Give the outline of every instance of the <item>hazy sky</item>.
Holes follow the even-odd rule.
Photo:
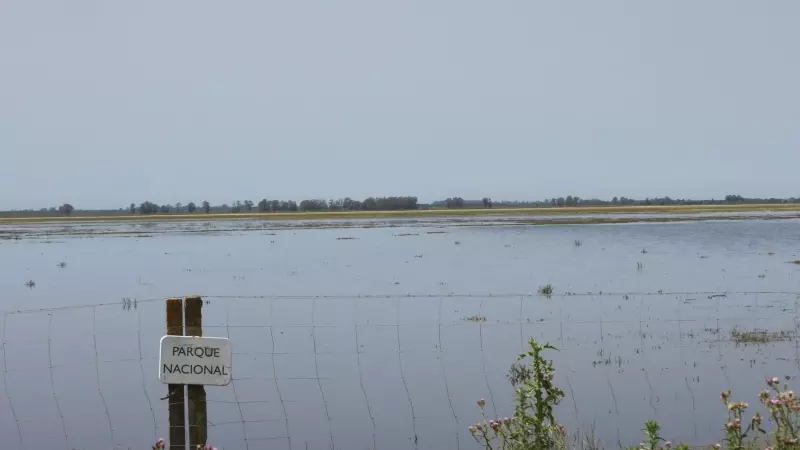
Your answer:
[[[3,0],[0,6],[0,209],[50,206],[69,201],[79,208],[120,207],[135,201],[230,203],[237,199],[415,195],[426,201],[456,195],[467,198],[534,199],[572,194],[584,197],[643,196],[708,197],[734,193],[750,196],[800,196],[800,1],[685,0],[681,1],[293,0],[135,0]]]

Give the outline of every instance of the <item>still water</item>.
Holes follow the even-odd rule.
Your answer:
[[[204,295],[204,335],[230,337],[233,345],[233,384],[207,388],[210,442],[227,449],[477,449],[466,428],[480,418],[476,400],[486,398],[488,414],[512,415],[512,390],[506,378],[508,367],[530,337],[555,344],[556,380],[567,396],[558,407],[558,417],[570,431],[591,431],[609,447],[640,442],[640,426],[647,417],[659,419],[668,438],[702,445],[718,440],[726,413],[717,396],[726,387],[753,406],[766,374],[794,380],[799,370],[796,327],[800,266],[788,262],[800,258],[800,221],[790,219],[570,226],[459,226],[455,223],[394,221],[386,227],[362,228],[274,229],[246,222],[185,225],[125,225],[147,233],[67,232],[62,225],[4,227],[21,238],[0,240],[0,310],[3,314],[0,398],[0,431],[4,449],[80,449],[149,448],[155,438],[168,436],[166,389],[157,379],[158,340],[164,333],[164,297]],[[732,329],[786,332],[781,339],[758,345],[733,342]],[[550,283],[556,293],[549,298],[536,295],[538,287]]]

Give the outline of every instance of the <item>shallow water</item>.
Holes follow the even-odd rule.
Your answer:
[[[6,449],[148,447],[156,436],[167,436],[165,389],[157,380],[157,347],[164,328],[164,297],[203,294],[205,335],[230,336],[234,347],[234,382],[226,387],[208,387],[210,440],[224,448],[460,449],[477,448],[465,428],[480,418],[475,400],[486,397],[488,412],[510,416],[513,405],[506,370],[529,337],[553,343],[558,385],[568,394],[559,407],[559,417],[570,430],[590,429],[609,446],[638,443],[642,421],[651,417],[661,421],[665,437],[702,444],[718,440],[725,413],[717,395],[726,386],[754,406],[765,375],[795,378],[799,368],[797,339],[746,346],[730,341],[730,329],[796,331],[800,267],[787,262],[800,258],[800,221],[790,219],[611,225],[464,227],[449,221],[430,223],[392,221],[392,227],[265,230],[262,223],[214,223],[219,232],[153,232],[150,237],[92,234],[45,236],[39,232],[63,227],[26,225],[22,240],[0,240],[0,312],[4,312],[0,431]],[[552,284],[556,295],[550,298],[534,295],[543,284]],[[132,225],[147,230],[176,224]],[[136,300],[129,310],[122,307],[122,297]],[[474,315],[487,318],[484,323],[463,320]]]

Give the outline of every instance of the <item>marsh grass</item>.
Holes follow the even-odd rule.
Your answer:
[[[574,242],[574,246],[577,247],[581,247],[582,245],[582,240],[575,240]]]
[[[539,287],[538,292],[541,296],[542,295],[550,297],[553,293],[553,289],[551,284],[547,284]]]
[[[356,240],[360,239],[358,237],[346,236],[344,237],[338,237],[335,239],[340,240]]]
[[[791,264],[800,265],[800,260],[793,260],[789,262]]]
[[[775,332],[771,332],[766,330],[750,330],[752,331],[742,330],[735,327],[730,331],[731,339],[738,344],[764,344],[772,342],[787,341],[794,339],[797,334],[793,331],[783,330]]]
[[[32,288],[36,286],[36,285],[35,281],[31,280],[29,280],[25,282],[25,286],[29,288]]]
[[[61,268],[65,268],[67,265],[68,264],[64,261],[61,262],[56,265]]]
[[[478,322],[484,322],[488,319],[484,316],[481,316],[476,314],[476,315],[469,316],[464,318],[463,320],[467,321]]]

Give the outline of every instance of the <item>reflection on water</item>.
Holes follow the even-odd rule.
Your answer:
[[[223,448],[468,449],[477,447],[465,428],[480,418],[475,400],[486,398],[488,412],[508,416],[513,407],[506,371],[529,337],[553,343],[557,382],[567,394],[557,413],[570,430],[592,428],[608,446],[637,442],[644,418],[658,418],[670,439],[702,444],[718,440],[725,413],[717,395],[727,387],[752,406],[767,374],[794,379],[798,370],[797,313],[800,267],[786,263],[797,258],[798,222],[791,220],[632,225],[483,228],[446,227],[446,233],[426,234],[412,228],[292,230],[265,235],[258,231],[219,236],[157,235],[151,238],[58,238],[63,241],[45,244],[37,237],[0,243],[2,338],[0,431],[6,449],[147,448],[156,437],[167,436],[165,388],[157,380],[158,341],[164,331],[164,296],[204,294],[204,335],[231,337],[234,350],[232,385],[208,388],[210,440]],[[783,338],[760,344],[738,343],[730,337],[733,330],[783,332]],[[524,295],[549,282],[556,290],[552,298]],[[773,292],[757,294],[713,294],[732,291]]]

